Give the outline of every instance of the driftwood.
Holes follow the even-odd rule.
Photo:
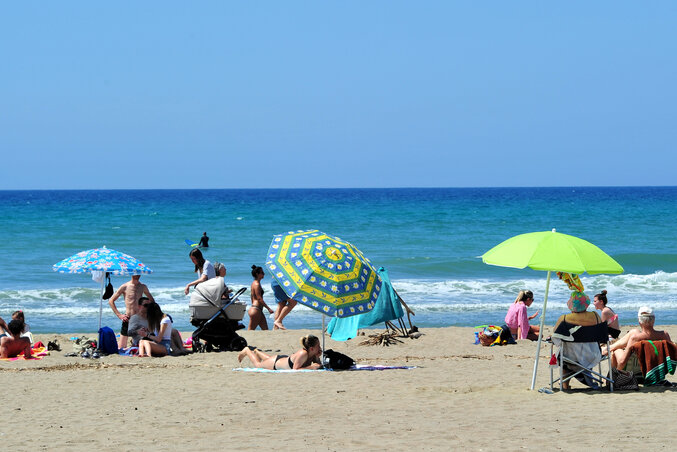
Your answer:
[[[397,339],[398,333],[395,331],[391,331],[384,331],[386,332],[370,335],[368,339],[359,343],[358,345],[375,345],[388,346],[393,345],[397,343],[403,343],[401,340]]]

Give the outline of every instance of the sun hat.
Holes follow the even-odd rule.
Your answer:
[[[568,308],[575,313],[582,312],[586,311],[590,303],[590,299],[584,292],[573,291],[567,303]]]

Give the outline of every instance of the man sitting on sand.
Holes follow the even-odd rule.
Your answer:
[[[109,300],[109,305],[115,314],[122,322],[118,347],[124,350],[128,345],[128,333],[129,319],[138,312],[138,301],[144,295],[154,303],[154,299],[150,293],[148,287],[144,284],[140,283],[140,275],[133,275],[130,281],[121,285],[115,293]],[[121,314],[116,307],[115,302],[121,295],[124,297],[125,307],[125,314]]]
[[[7,325],[10,335],[0,338],[0,358],[11,358],[16,357],[23,352],[26,359],[32,358],[32,351],[30,339],[26,337],[21,337],[21,333],[23,328],[23,322],[19,320],[13,320]]]
[[[613,344],[610,348],[612,365],[619,369],[625,369],[630,359],[630,351],[633,345],[643,340],[662,340],[671,341],[669,334],[664,331],[654,330],[655,316],[652,308],[644,306],[640,308],[638,312],[638,319],[640,328],[631,330],[622,338]],[[633,368],[639,367],[638,362],[636,366],[630,366]],[[607,350],[603,350],[603,354],[607,354]]]

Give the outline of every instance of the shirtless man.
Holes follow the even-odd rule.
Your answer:
[[[0,339],[0,358],[11,358],[17,356],[23,352],[26,359],[33,358],[30,339],[26,337],[21,337],[21,332],[24,326],[22,320],[12,320],[8,325],[8,329],[11,336],[5,336]]]
[[[126,348],[128,344],[128,324],[130,317],[138,312],[139,308],[138,300],[143,296],[147,296],[150,301],[156,302],[145,284],[140,283],[140,275],[133,275],[130,281],[121,285],[115,293],[109,300],[109,305],[115,314],[122,322],[122,326],[120,331],[119,348]],[[125,305],[125,314],[121,314],[114,303],[121,295],[124,297]]]
[[[636,343],[643,340],[671,340],[669,334],[664,331],[658,331],[654,329],[655,316],[651,307],[643,307],[639,309],[638,318],[640,328],[631,330],[622,338],[613,344],[610,348],[612,365],[619,369],[625,369],[627,363],[630,357],[630,349]],[[602,354],[608,354],[604,349]]]

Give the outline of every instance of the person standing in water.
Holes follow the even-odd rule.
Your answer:
[[[199,242],[198,247],[202,247],[205,248],[209,247],[208,241],[209,243],[209,237],[208,237],[206,232],[204,232]]]

